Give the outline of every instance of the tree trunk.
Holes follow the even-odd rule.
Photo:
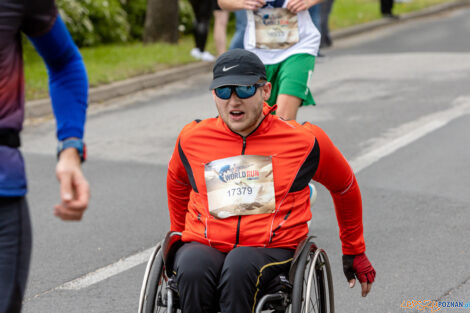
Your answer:
[[[144,43],[149,43],[161,41],[172,43],[177,43],[178,39],[178,25],[179,21],[178,14],[178,0],[148,0],[147,5],[144,34],[143,39]]]

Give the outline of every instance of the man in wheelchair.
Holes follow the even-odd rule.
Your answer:
[[[362,284],[362,296],[366,296],[374,282],[375,271],[365,254],[365,245],[363,235],[361,194],[353,172],[346,160],[322,129],[309,123],[299,124],[294,121],[285,121],[271,114],[277,107],[270,107],[264,102],[270,97],[271,85],[267,80],[264,65],[255,54],[236,48],[225,53],[218,58],[213,70],[213,80],[210,87],[219,113],[218,117],[190,123],[180,133],[168,168],[167,183],[171,230],[181,232],[183,245],[176,252],[172,266],[182,312],[252,312],[263,291],[273,278],[288,271],[296,248],[308,235],[311,216],[308,182],[312,179],[322,184],[329,190],[334,201],[342,245],[344,272],[352,288],[356,276]]]

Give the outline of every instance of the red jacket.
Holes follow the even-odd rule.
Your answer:
[[[274,109],[265,104],[263,112],[266,116],[257,129],[245,138],[230,130],[220,117],[193,122],[185,126],[178,137],[175,149],[168,167],[167,183],[168,201],[172,231],[181,231],[183,242],[196,241],[226,252],[238,246],[279,247],[295,249],[299,242],[307,236],[309,230],[307,223],[311,218],[309,190],[308,183],[312,178],[326,187],[333,197],[340,232],[343,254],[358,254],[366,251],[363,236],[361,194],[353,172],[348,163],[323,130],[318,127],[308,123],[301,125],[294,121],[284,121],[269,113]],[[217,218],[209,213],[209,209],[204,169],[208,162],[242,154],[251,155],[272,156],[272,162],[275,198],[275,213],[234,216],[222,219]]]

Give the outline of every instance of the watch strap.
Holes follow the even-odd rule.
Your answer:
[[[78,151],[80,159],[82,163],[86,160],[86,145],[83,141],[82,139],[68,139],[61,141],[59,141],[57,149],[57,158],[59,158],[61,152],[66,149],[69,148],[74,148]]]

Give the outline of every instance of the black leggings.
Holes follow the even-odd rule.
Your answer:
[[[0,313],[19,313],[21,310],[22,300],[26,285],[28,274],[30,261],[31,247],[31,230],[28,205],[24,197],[6,198],[0,197]]]
[[[194,27],[194,31],[195,45],[200,51],[204,51],[208,35],[209,27],[209,23],[213,10],[212,4],[212,0],[190,0],[195,16]]]
[[[229,313],[252,312],[263,291],[270,281],[281,273],[288,272],[294,252],[293,250],[273,248],[238,247],[227,253],[223,253],[211,247],[194,242],[184,244],[177,252],[174,266],[182,310],[183,313],[209,313],[214,312]]]
[[[392,0],[382,0],[380,1],[381,13],[384,14],[392,14],[392,12],[394,1]]]

